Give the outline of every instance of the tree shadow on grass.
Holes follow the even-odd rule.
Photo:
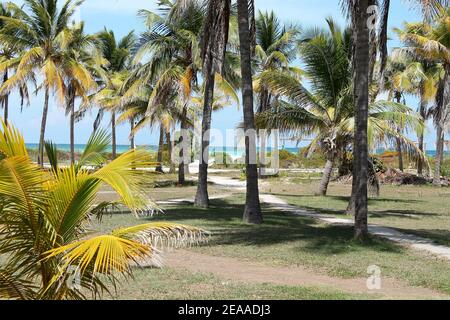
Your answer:
[[[439,216],[438,214],[434,213],[424,212],[412,210],[387,210],[383,211],[372,211],[369,216],[373,218],[380,218],[391,217],[402,218],[415,219],[419,219],[423,217],[428,217]]]
[[[281,194],[279,194],[273,193],[274,196],[288,197],[299,198],[309,198],[314,199],[333,200],[348,203],[351,197],[347,196],[331,196],[303,195]],[[369,206],[370,205],[375,205],[379,202],[385,202],[406,203],[421,203],[426,202],[422,200],[406,199],[399,199],[380,197],[373,197],[368,199]]]
[[[424,238],[432,240],[435,243],[440,245],[449,246],[450,248],[450,230],[436,229],[401,229],[397,228],[399,231],[407,234],[411,234]]]
[[[250,225],[242,223],[243,206],[231,203],[225,200],[213,200],[210,209],[201,209],[185,206],[168,209],[166,214],[155,217],[148,220],[179,221],[208,229],[213,235],[207,246],[228,246],[238,245],[259,248],[281,244],[290,244],[295,248],[298,241],[298,247],[294,250],[306,250],[325,255],[336,254],[368,249],[378,251],[398,253],[404,250],[400,246],[374,237],[363,244],[353,239],[353,227],[324,224],[315,219],[301,217],[264,207],[264,223],[260,225]]]

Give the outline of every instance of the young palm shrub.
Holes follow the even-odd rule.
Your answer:
[[[283,131],[296,133],[305,136],[316,135],[309,147],[309,153],[321,148],[328,159],[318,193],[325,196],[336,160],[350,149],[354,138],[355,120],[355,112],[353,108],[353,95],[352,76],[350,60],[350,33],[341,31],[332,20],[328,20],[329,30],[312,30],[310,34],[305,34],[305,38],[300,47],[300,52],[308,78],[311,82],[311,91],[304,87],[296,77],[279,71],[265,71],[261,77],[273,94],[279,96],[280,100],[267,111],[257,116],[257,127],[269,129],[278,128]],[[369,144],[374,146],[378,143],[387,141],[399,141],[403,149],[413,158],[425,158],[412,141],[397,131],[397,126],[412,130],[419,133],[424,131],[424,123],[420,116],[407,107],[399,103],[384,101],[377,101],[370,104],[368,112],[368,128]],[[321,52],[328,52],[322,56]]]
[[[111,284],[115,287],[120,275],[127,277],[132,276],[132,265],[141,263],[144,259],[157,259],[160,247],[197,243],[205,238],[205,231],[192,227],[170,223],[151,223],[115,230],[108,234],[100,235],[90,231],[90,222],[94,214],[105,208],[107,203],[96,205],[96,196],[102,185],[107,185],[114,189],[120,197],[119,203],[136,213],[157,208],[143,193],[141,185],[145,177],[140,170],[153,165],[148,162],[149,155],[143,150],[131,150],[107,164],[102,154],[109,143],[109,136],[101,130],[91,137],[79,163],[65,168],[59,167],[55,160],[55,147],[47,143],[47,150],[53,167],[50,171],[42,169],[30,161],[21,135],[14,127],[3,125],[0,136],[0,256],[5,259],[0,270],[0,298],[13,299],[85,299],[90,292],[95,298],[110,290]],[[94,165],[100,169],[88,169],[86,165]]]

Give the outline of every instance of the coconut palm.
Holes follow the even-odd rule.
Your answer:
[[[73,64],[76,71],[73,76],[67,79],[67,89],[65,97],[66,103],[66,115],[69,115],[70,139],[70,155],[71,163],[75,164],[75,125],[77,114],[75,108],[76,98],[79,97],[84,105],[89,103],[88,95],[98,87],[93,75],[100,73],[99,72],[101,65],[101,58],[96,50],[93,46],[95,42],[95,36],[84,34],[84,22],[67,29],[71,34],[69,43],[66,47],[65,56],[69,63]]]
[[[72,63],[68,63],[64,57],[67,41],[70,34],[67,30],[67,26],[75,11],[83,2],[82,0],[66,0],[62,5],[56,0],[24,0],[23,7],[13,3],[7,3],[12,13],[12,17],[0,17],[5,23],[1,38],[8,43],[16,43],[26,49],[13,61],[20,61],[15,74],[6,81],[0,89],[0,94],[4,95],[13,89],[21,86],[29,79],[35,76],[43,81],[38,89],[44,89],[44,103],[40,133],[38,161],[43,166],[44,142],[50,95],[53,90],[57,94],[59,103],[63,104],[66,91],[65,78],[74,76],[77,71]],[[1,73],[11,65],[11,61],[5,61],[0,68]]]
[[[282,24],[274,13],[263,12],[259,11],[256,21],[256,45],[254,67],[254,86],[257,100],[259,104],[257,108],[258,113],[266,111],[276,101],[277,97],[272,95],[269,91],[266,84],[261,81],[261,76],[265,71],[276,70],[283,70],[283,72],[290,73],[294,76],[300,77],[302,73],[300,69],[291,65],[296,56],[296,51],[297,37],[300,31],[294,26],[287,26]],[[260,135],[260,165],[259,172],[260,176],[264,176],[264,169],[266,150],[266,137]]]
[[[116,120],[116,110],[114,107],[118,106],[120,99],[120,91],[123,83],[127,77],[131,66],[131,51],[134,47],[136,43],[136,39],[133,31],[129,33],[118,41],[113,31],[106,29],[96,35],[97,43],[104,58],[108,63],[104,68],[106,76],[100,79],[102,89],[98,96],[94,100],[106,102],[105,109],[101,107],[94,125],[94,131],[97,129],[104,111],[109,111],[111,115],[112,149],[112,157],[114,160],[117,155]]]
[[[139,81],[146,86],[151,84],[153,88],[152,96],[149,102],[149,110],[152,103],[158,111],[162,105],[174,105],[171,99],[176,98],[176,105],[181,106],[180,120],[182,132],[187,132],[189,127],[188,110],[188,103],[194,91],[198,81],[198,72],[201,68],[199,41],[204,15],[204,7],[200,1],[188,0],[190,1],[174,1],[160,2],[159,7],[160,14],[145,10],[140,10],[139,15],[145,19],[148,30],[141,35],[137,47],[135,61],[142,63],[136,70],[131,81]],[[184,185],[185,175],[188,171],[187,155],[182,154],[188,149],[186,135],[182,134],[178,143],[184,145],[179,166],[179,183]],[[164,140],[164,130],[160,129],[160,143]],[[173,91],[178,93],[177,97],[172,96]]]
[[[254,22],[254,2],[246,0],[238,0],[237,4],[238,10],[238,20],[241,62],[242,88],[244,123],[244,129],[246,133],[246,180],[247,184],[246,191],[246,202],[243,219],[246,223],[259,224],[263,222],[259,197],[258,178],[258,174],[256,156],[256,135],[253,102],[253,90],[252,67],[251,62],[252,58],[254,39],[252,39],[252,26]]]
[[[60,168],[52,161],[53,168],[52,172],[44,171],[32,163],[28,157],[23,138],[17,130],[3,125],[0,136],[0,174],[1,178],[0,191],[1,208],[0,253],[6,259],[0,270],[0,297],[11,299],[84,299],[89,291],[95,298],[109,290],[121,274],[129,277],[132,273],[132,265],[141,263],[146,259],[158,259],[158,248],[201,240],[205,233],[199,229],[171,223],[151,223],[115,230],[108,234],[96,235],[89,232],[92,218],[106,208],[107,203],[95,204],[96,196],[102,184],[110,185],[120,195],[120,203],[136,213],[156,208],[141,190],[145,175],[140,171],[131,168],[144,169],[151,165],[148,161],[149,154],[141,150],[131,150],[104,166],[106,159],[101,156],[109,144],[109,136],[101,130],[91,137],[79,163],[66,168]],[[97,171],[88,171],[82,165],[93,164],[102,166]],[[49,158],[54,159],[55,149],[47,143]]]
[[[389,100],[395,99],[399,104],[405,94],[414,95],[419,96],[419,103],[418,112],[424,121],[428,120],[430,113],[427,105],[435,99],[437,92],[437,87],[440,76],[442,72],[440,65],[433,64],[425,60],[417,61],[413,60],[399,50],[394,50],[392,55],[388,61],[386,71],[384,75],[387,78],[384,80],[385,88],[389,96]],[[418,136],[419,143],[418,144],[419,150],[424,153],[424,134],[422,131]],[[418,175],[423,175],[424,165],[423,161],[418,158]],[[397,143],[399,154],[399,166],[402,171],[402,157],[401,146]]]
[[[363,240],[367,237],[368,233],[367,213],[368,211],[367,204],[368,196],[367,192],[368,180],[368,131],[367,133],[368,121],[369,85],[371,80],[369,77],[371,73],[371,63],[374,59],[373,49],[374,43],[371,46],[370,37],[373,41],[373,29],[369,30],[369,23],[372,13],[369,11],[369,7],[376,4],[376,0],[341,0],[341,3],[346,11],[352,27],[353,48],[352,50],[354,94],[355,126],[355,130],[353,150],[354,157],[353,162],[353,173],[352,194],[347,211],[354,211],[355,215],[355,238]]]
[[[371,71],[371,61],[374,62],[374,40],[371,44],[369,36],[372,40],[376,38],[373,35],[374,31],[373,29],[371,38],[368,22],[372,13],[368,12],[369,7],[378,4],[378,0],[365,0],[361,1],[353,0],[341,0],[342,7],[349,17],[352,24],[354,43],[353,57],[354,59],[354,71],[355,95],[358,99],[355,102],[355,110],[361,111],[357,116],[357,133],[355,136],[354,150],[356,154],[354,161],[354,172],[356,177],[353,181],[352,192],[352,196],[347,211],[355,214],[355,237],[359,239],[365,239],[368,233],[367,220],[367,175],[368,171],[366,157],[367,159],[367,110],[366,95],[369,99],[368,91]],[[380,31],[379,40],[381,55],[381,67],[380,74],[383,74],[387,59],[387,36],[390,0],[384,0],[383,7],[383,16]],[[425,17],[433,16],[440,8],[448,6],[448,0],[411,0],[412,5],[420,5]],[[385,79],[382,75],[379,79]],[[372,52],[369,51],[372,46]]]
[[[3,67],[3,85],[9,78],[10,74],[17,68],[20,61],[17,58],[23,50],[22,44],[17,42],[9,42],[3,38],[1,34],[5,34],[7,37],[8,30],[4,27],[6,23],[4,19],[0,19],[0,43],[1,41],[0,50],[0,64],[7,63]],[[9,111],[9,92],[6,92],[0,99],[1,104],[4,110],[4,120],[6,124],[8,123]],[[0,16],[8,18],[11,18],[13,13],[8,7],[5,3],[0,3]],[[24,81],[19,87],[19,92],[22,98],[22,105],[23,107],[24,100],[28,98],[28,93],[26,84]]]
[[[316,136],[306,150],[308,154],[320,149],[326,156],[327,162],[319,189],[319,195],[326,195],[328,186],[336,161],[344,156],[350,148],[354,138],[355,120],[355,113],[353,107],[351,63],[351,30],[342,32],[332,19],[327,19],[328,30],[313,29],[305,34],[300,46],[300,57],[305,67],[306,77],[311,81],[311,90],[306,89],[296,77],[283,72],[273,70],[264,72],[261,77],[273,94],[280,97],[279,101],[269,110],[257,116],[258,127],[270,129],[276,128],[299,135]],[[370,103],[368,117],[368,137],[371,145],[385,141],[399,141],[400,145],[405,148],[412,157],[424,158],[412,142],[396,130],[396,126],[401,126],[407,129],[411,129],[419,133],[423,131],[424,124],[420,116],[402,104],[386,101],[378,101]]]
[[[409,61],[403,57],[397,56],[396,59],[392,59],[388,60],[386,68],[384,75],[387,78],[383,81],[384,85],[384,90],[388,92],[388,101],[394,101],[400,104],[406,100],[404,96],[406,91],[410,90],[411,86],[406,70],[408,65]],[[398,164],[399,170],[403,172],[404,170],[403,154],[401,144],[399,139],[396,143],[396,146],[398,154]],[[400,127],[396,127],[400,134],[404,128]]]
[[[443,69],[443,76],[439,79],[438,90],[436,96],[436,104],[433,113],[437,134],[435,168],[433,184],[437,185],[441,185],[441,165],[444,149],[444,133],[446,124],[450,118],[450,107],[449,109],[450,100],[450,8],[439,10],[439,15],[432,24],[421,23],[405,24],[404,30],[399,29],[395,29],[401,40],[404,42],[405,46],[401,51],[413,57],[419,57],[419,59],[428,61],[431,63],[441,64]]]
[[[222,1],[216,0],[211,0],[207,2],[206,18],[203,23],[203,27],[201,56],[203,63],[203,76],[205,80],[205,86],[203,103],[201,147],[199,167],[199,181],[195,201],[196,206],[207,208],[209,205],[209,199],[207,185],[207,181],[209,158],[210,130],[211,126],[212,108],[214,97],[215,80],[217,72],[223,76],[224,70],[225,56],[229,33],[231,10],[231,0]]]

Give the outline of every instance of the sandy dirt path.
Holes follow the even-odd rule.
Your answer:
[[[450,299],[450,297],[430,289],[425,288],[411,287],[396,280],[390,279],[382,278],[380,290],[369,290],[367,287],[367,278],[359,278],[347,279],[337,278],[315,273],[302,267],[272,267],[257,263],[239,260],[234,258],[213,256],[208,255],[185,250],[177,250],[169,253],[166,253],[164,259],[166,267],[187,270],[191,272],[196,272],[212,274],[221,279],[249,283],[268,283],[278,285],[312,287],[357,294],[368,294],[373,295],[374,299]]]

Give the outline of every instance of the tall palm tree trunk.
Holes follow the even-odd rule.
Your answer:
[[[259,224],[263,222],[259,197],[258,178],[258,173],[256,159],[256,136],[254,119],[253,96],[253,86],[251,64],[251,35],[249,19],[249,9],[247,0],[238,0],[238,19],[241,61],[242,85],[243,106],[244,120],[244,125],[246,132],[246,176],[247,180],[246,203],[244,214],[244,222],[255,224]]]
[[[266,173],[266,149],[267,135],[264,131],[262,132],[258,132],[259,140],[259,148],[260,146],[259,155],[259,177],[261,178],[265,177]],[[259,112],[265,112],[269,107],[271,98],[267,88],[264,87],[261,89],[260,100]]]
[[[445,132],[444,128],[447,121],[449,110],[447,110],[450,104],[450,64],[445,64],[445,73],[444,77],[440,82],[436,99],[437,109],[436,119],[435,120],[437,133],[436,150],[435,167],[434,172],[433,185],[441,186],[441,166],[444,158],[444,154]]]
[[[173,145],[170,131],[167,131],[166,134],[166,139],[168,150],[168,156],[170,164],[170,169],[169,173],[174,174],[176,171],[175,163],[172,160]]]
[[[8,125],[9,109],[9,94],[6,93],[2,98],[2,100],[4,111],[4,122],[7,126]],[[3,82],[4,84],[7,80],[8,82],[8,71],[7,68],[4,72]]]
[[[437,126],[436,150],[435,161],[435,165],[433,181],[433,185],[437,186],[441,186],[441,172],[442,158],[444,150],[444,130],[443,130],[441,125]]]
[[[368,235],[368,189],[368,119],[369,85],[369,63],[370,59],[369,48],[369,38],[368,15],[367,11],[369,4],[373,4],[373,0],[361,0],[353,3],[354,35],[355,46],[354,59],[354,77],[355,121],[354,162],[353,169],[355,212],[355,238],[359,240],[365,240]]]
[[[205,64],[207,69],[205,91],[202,126],[202,138],[198,180],[197,194],[195,200],[195,206],[203,208],[209,208],[209,198],[207,184],[208,171],[209,155],[210,135],[212,111],[212,107],[214,96],[215,78],[215,74],[213,66],[213,59],[207,57],[207,61]]]
[[[426,103],[424,99],[422,98],[423,96],[423,89],[421,89],[421,100],[419,110],[420,116],[424,119],[422,120],[426,121]],[[418,139],[419,149],[422,153],[426,152],[424,144],[424,134],[423,132],[419,134]],[[423,176],[424,166],[424,161],[420,158],[418,159],[417,168],[418,174],[419,176]]]
[[[163,157],[164,139],[164,129],[162,125],[160,125],[160,129],[159,140],[158,150],[157,159],[158,165],[156,168],[156,172],[163,173]]]
[[[45,90],[44,105],[41,124],[40,133],[39,145],[38,156],[38,163],[42,168],[44,164],[44,152],[45,136],[45,132],[47,120],[49,104],[49,87],[47,86],[46,85]]]
[[[185,177],[187,173],[188,167],[188,154],[185,154],[185,150],[187,152],[188,147],[187,134],[187,128],[188,130],[187,121],[187,104],[183,108],[181,120],[181,134],[179,140],[180,154],[179,152],[180,160],[178,174],[178,185],[185,185],[186,181]]]
[[[75,128],[75,96],[74,94],[70,96],[69,100],[70,106],[69,105],[70,111],[70,155],[71,165],[75,165],[75,132],[74,134]]]
[[[318,194],[321,196],[326,196],[328,188],[330,182],[334,167],[334,156],[330,156],[327,160],[322,178],[319,186],[319,190]]]
[[[403,151],[402,148],[401,141],[398,137],[396,140],[396,144],[398,155],[398,163],[399,169],[402,173],[404,170]],[[397,93],[397,103],[401,104],[401,93]],[[399,136],[400,135],[402,130],[400,129],[402,128],[397,128],[397,132]]]
[[[424,149],[424,135],[425,134],[421,133],[418,138],[418,147],[421,152],[423,153],[427,152]],[[422,159],[420,159],[418,160],[417,169],[417,173],[419,176],[423,176],[424,174],[424,163]]]
[[[132,150],[136,149],[135,137],[134,133],[135,123],[134,117],[130,122],[130,147]]]
[[[116,115],[114,111],[113,111],[111,115],[111,121],[112,139],[112,160],[116,159],[117,155],[117,149],[116,130]]]
[[[396,139],[396,140],[398,156],[398,162],[399,170],[402,172],[404,172],[404,168],[403,153],[401,142],[399,138]],[[398,134],[402,133],[401,132],[399,128],[398,130]]]
[[[203,71],[205,80],[205,86],[202,127],[202,144],[199,168],[198,184],[195,205],[199,207],[209,207],[209,200],[207,186],[207,180],[209,156],[210,133],[212,108],[214,96],[215,76],[216,72],[223,74],[223,68],[225,57],[226,46],[228,41],[229,25],[229,21],[231,9],[231,0],[211,0],[208,3],[203,31],[202,44]]]
[[[267,136],[264,132],[264,134],[259,133],[260,142],[259,159],[259,177],[263,179],[266,175],[266,165],[267,159],[266,155],[267,141]]]

